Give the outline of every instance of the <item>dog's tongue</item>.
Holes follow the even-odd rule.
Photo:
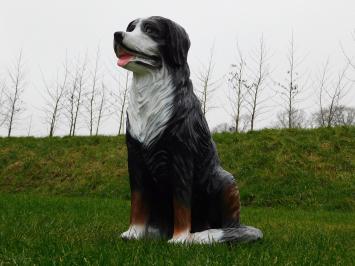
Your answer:
[[[129,63],[134,56],[134,55],[127,53],[123,53],[125,54],[121,54],[119,57],[117,64],[118,66],[122,67]]]

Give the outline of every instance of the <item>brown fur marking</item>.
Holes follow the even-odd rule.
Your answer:
[[[234,184],[233,185],[229,185],[225,190],[223,194],[223,204],[222,202],[223,208],[223,216],[225,220],[237,222],[239,223],[240,215],[240,196],[238,187]]]
[[[173,237],[185,232],[190,232],[191,228],[191,209],[187,207],[184,206],[175,199],[173,200],[174,214],[174,230]]]
[[[143,225],[147,223],[149,209],[147,204],[143,199],[142,193],[137,191],[133,191],[131,194],[131,218],[130,223],[132,224],[136,224]]]

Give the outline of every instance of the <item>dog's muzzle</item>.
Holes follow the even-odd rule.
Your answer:
[[[150,68],[160,68],[162,63],[160,57],[156,56],[147,55],[141,52],[135,50],[129,47],[123,43],[125,33],[120,31],[114,33],[114,51],[118,59],[117,65],[121,67],[125,67],[126,65],[130,63],[134,63]]]

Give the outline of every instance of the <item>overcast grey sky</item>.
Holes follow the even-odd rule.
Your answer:
[[[25,134],[28,127],[30,114],[33,114],[32,132],[36,135],[43,135],[47,133],[47,129],[43,124],[41,109],[44,103],[41,95],[45,92],[41,79],[41,69],[46,77],[54,76],[58,68],[63,63],[66,53],[73,57],[87,52],[92,58],[99,44],[102,51],[102,60],[107,68],[116,71],[116,60],[112,50],[113,31],[124,30],[129,22],[135,18],[156,15],[165,16],[181,24],[189,34],[192,43],[189,58],[190,67],[193,73],[197,72],[201,63],[207,60],[210,47],[215,43],[215,77],[222,77],[228,70],[236,56],[235,48],[237,39],[242,50],[247,56],[256,46],[262,33],[270,54],[270,63],[273,79],[282,81],[285,70],[287,47],[292,30],[298,51],[301,56],[306,56],[300,71],[314,76],[329,56],[333,72],[344,67],[345,60],[340,48],[341,42],[348,54],[355,57],[355,41],[351,38],[355,28],[355,1],[351,0],[285,0],[193,1],[165,1],[161,0],[141,1],[132,1],[64,0],[59,1],[41,0],[0,0],[0,77],[5,77],[8,66],[12,64],[22,48],[24,54],[28,84],[24,98],[27,110],[23,121],[14,131],[15,135]],[[217,107],[206,116],[211,127],[223,122],[230,122],[229,109],[225,94],[227,82],[223,82],[214,99],[213,105]],[[300,106],[308,112],[315,111],[315,96],[310,86],[303,96],[305,100]],[[270,112],[260,117],[256,124],[257,128],[270,125],[276,116],[277,108],[273,108]],[[345,105],[354,105],[355,95],[352,91],[344,101]],[[114,123],[106,122],[104,132],[114,134]],[[62,126],[57,133],[66,133]],[[82,127],[81,134],[88,132]],[[268,103],[271,107],[276,101]]]

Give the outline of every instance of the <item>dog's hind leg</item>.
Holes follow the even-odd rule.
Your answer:
[[[221,201],[222,223],[222,228],[232,227],[236,227],[240,225],[240,197],[239,190],[235,182],[226,185],[223,191],[222,190]]]
[[[220,242],[247,242],[256,240],[262,238],[263,236],[262,232],[258,229],[250,226],[240,225],[240,206],[241,208],[239,190],[233,176],[225,170],[220,169],[220,176],[230,182],[226,182],[222,191],[221,199],[222,221],[222,228],[223,234],[219,241]]]
[[[226,242],[248,242],[257,240],[262,238],[263,236],[262,232],[258,229],[250,226],[240,225],[240,197],[238,188],[232,175],[223,169],[219,169],[217,177],[223,186],[218,197],[220,202],[220,215],[221,219],[220,224],[221,228],[207,230],[194,233],[191,235],[189,243],[208,244]]]

